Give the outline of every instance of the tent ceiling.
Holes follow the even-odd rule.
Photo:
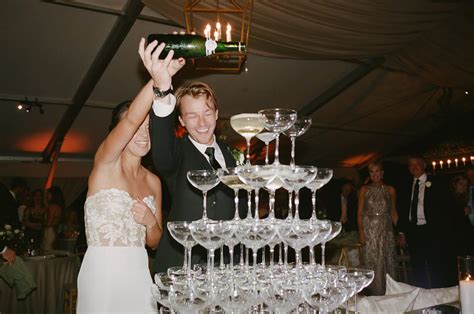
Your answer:
[[[246,72],[239,74],[214,74],[198,73],[187,67],[177,78],[178,83],[188,80],[202,80],[214,87],[219,98],[223,137],[232,143],[240,139],[230,128],[226,119],[239,112],[252,112],[269,107],[303,108],[354,70],[374,58],[385,57],[385,63],[357,81],[312,114],[313,126],[309,132],[297,140],[297,162],[330,166],[363,164],[368,158],[387,154],[408,143],[418,140],[441,125],[437,115],[445,87],[451,87],[454,93],[448,105],[451,111],[472,113],[473,94],[465,95],[464,90],[474,90],[474,76],[473,4],[468,1],[447,2],[411,1],[402,4],[391,1],[362,1],[305,1],[255,1],[252,32]],[[0,120],[3,139],[0,143],[0,156],[40,156],[74,98],[82,81],[119,17],[115,14],[125,7],[127,1],[8,1],[2,1],[0,13],[1,44],[5,48],[0,50]],[[62,149],[62,156],[92,159],[94,152],[107,132],[111,110],[117,103],[133,97],[147,78],[139,62],[137,47],[139,39],[151,33],[170,32],[183,29],[172,24],[182,24],[182,1],[147,1],[141,17],[136,20],[66,135]],[[40,115],[34,107],[30,114],[16,110],[16,103],[26,97],[44,103],[45,114]],[[94,6],[94,11],[80,6]]]

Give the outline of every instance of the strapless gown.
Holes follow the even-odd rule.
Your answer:
[[[85,224],[88,247],[82,263],[78,278],[78,288],[77,313],[157,313],[157,307],[151,293],[152,281],[148,266],[148,258],[145,246],[146,231],[144,226],[136,223],[133,219],[131,211],[133,199],[126,191],[115,189],[104,189],[87,198],[85,205]],[[147,196],[143,200],[155,213],[156,210],[152,196]]]

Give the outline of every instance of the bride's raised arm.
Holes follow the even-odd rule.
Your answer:
[[[99,147],[95,156],[95,163],[103,164],[112,163],[116,161],[146,117],[149,112],[153,99],[153,87],[157,78],[152,78],[141,90],[132,102],[128,110],[123,115],[117,125],[111,131]],[[145,66],[150,74],[153,74],[152,69],[161,68],[167,69],[172,61],[173,52],[170,52],[165,59],[161,60],[158,58],[164,47],[163,43],[157,46],[159,44],[155,41],[151,43],[145,48],[145,40],[142,38],[139,45],[139,54]],[[157,47],[155,51],[151,53],[155,47]]]

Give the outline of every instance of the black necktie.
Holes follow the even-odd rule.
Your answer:
[[[416,225],[417,223],[417,212],[419,193],[419,185],[420,181],[418,179],[415,181],[415,185],[413,191],[413,195],[410,208],[411,212],[411,222]]]
[[[213,147],[208,147],[207,149],[206,147],[205,153],[209,158],[209,162],[215,171],[216,170],[221,168],[221,166],[217,161],[214,154],[215,150]]]

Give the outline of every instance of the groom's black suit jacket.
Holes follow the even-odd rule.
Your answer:
[[[150,130],[152,141],[152,152],[153,162],[169,192],[171,196],[171,210],[165,221],[194,221],[202,218],[203,210],[203,199],[202,192],[191,185],[187,179],[187,172],[191,170],[212,169],[211,165],[203,155],[194,145],[187,136],[183,138],[177,138],[174,131],[176,122],[177,109],[172,114],[166,117],[158,117],[151,113],[151,123]],[[169,267],[182,265],[184,248],[172,238],[165,223],[163,229],[163,234],[156,252],[154,266],[154,271],[159,272],[165,271]],[[228,220],[233,218],[234,214],[233,191],[221,183],[207,193],[207,214],[210,219],[218,219]],[[196,245],[193,249],[193,263],[204,262],[206,257],[204,249]],[[225,145],[217,142],[224,156],[227,167],[235,166],[235,161]]]

